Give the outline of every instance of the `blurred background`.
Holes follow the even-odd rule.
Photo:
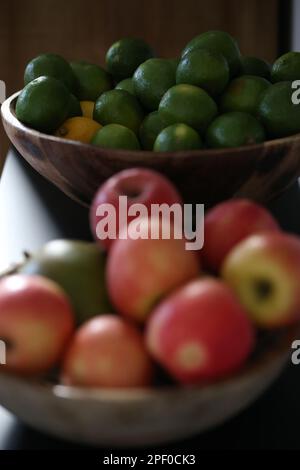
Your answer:
[[[0,78],[6,82],[8,96],[23,86],[23,72],[28,60],[43,52],[54,52],[62,55],[69,59],[83,59],[97,63],[103,64],[106,51],[112,42],[122,37],[131,36],[141,37],[153,45],[158,55],[164,57],[176,57],[193,36],[210,29],[226,30],[238,39],[243,55],[257,55],[272,62],[277,56],[291,48],[290,41],[292,26],[292,1],[284,0],[151,0],[145,2],[138,0],[54,0],[26,0],[22,2],[15,0],[0,0]],[[9,145],[1,125],[0,134],[0,172]],[[299,0],[294,0],[294,8],[299,9]],[[298,41],[297,28],[293,35]]]

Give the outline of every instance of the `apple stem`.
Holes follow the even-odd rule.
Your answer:
[[[24,259],[23,261],[16,263],[15,263],[11,265],[7,268],[2,271],[0,271],[0,279],[10,275],[16,274],[21,266],[23,266],[24,262],[24,260],[27,260],[31,258],[31,254],[29,252],[25,251],[23,253]]]

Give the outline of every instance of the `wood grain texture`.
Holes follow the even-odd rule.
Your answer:
[[[203,203],[209,206],[231,197],[246,197],[265,203],[277,196],[300,176],[300,134],[286,138],[266,142],[262,144],[230,149],[185,151],[173,153],[160,153],[141,151],[114,150],[101,148],[40,133],[26,127],[16,119],[14,110],[17,93],[2,105],[2,118],[7,135],[23,157],[41,174],[72,198],[85,205],[89,205],[97,189],[109,177],[121,170],[137,166],[151,168],[164,174],[174,182],[186,202]]]
[[[278,46],[278,0],[159,0],[144,2],[140,0],[65,0],[27,0],[23,2],[16,0],[1,0],[0,31],[0,78],[6,82],[8,96],[22,87],[24,67],[29,60],[42,52],[56,52],[70,59],[85,59],[96,63],[103,62],[106,50],[113,41],[124,36],[137,36],[142,37],[151,43],[159,55],[169,57],[179,54],[184,44],[197,34],[209,29],[223,29],[233,34],[240,42],[243,53],[258,55],[272,61],[277,54]],[[3,158],[7,148],[7,141],[1,128],[0,139],[0,151]]]

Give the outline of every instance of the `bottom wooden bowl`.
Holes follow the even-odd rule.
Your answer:
[[[120,447],[150,446],[167,443],[188,437],[222,423],[254,401],[274,380],[280,373],[290,353],[291,344],[299,332],[299,327],[289,329],[275,335],[271,335],[264,339],[248,365],[240,374],[215,384],[196,387],[182,388],[178,386],[169,386],[146,390],[89,390],[33,381],[1,373],[0,378],[0,403],[32,427],[72,441],[101,446]]]

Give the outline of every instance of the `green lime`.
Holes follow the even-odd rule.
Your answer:
[[[65,120],[68,114],[70,105],[70,93],[62,82],[52,77],[47,76],[35,79],[25,86],[18,97],[16,105],[16,117],[23,123],[34,129],[38,130],[42,132],[51,133],[55,131]]]
[[[264,129],[260,122],[250,114],[239,112],[231,112],[218,116],[207,129],[206,137],[206,141],[209,147],[214,148],[227,148],[236,147],[263,142],[265,139],[265,134]]]
[[[41,76],[47,76],[55,78],[63,82],[68,89],[72,92],[75,92],[76,81],[75,77],[71,68],[68,62],[62,57],[57,54],[42,54],[36,57],[30,61],[25,68],[24,79],[25,86],[33,80]]]
[[[241,74],[244,75],[250,75],[259,76],[268,80],[270,80],[271,72],[271,65],[267,62],[262,59],[255,57],[247,56],[245,56],[241,58]]]
[[[154,111],[146,116],[140,127],[139,132],[139,136],[143,149],[148,150],[152,150],[157,136],[163,129],[167,127],[167,125],[158,111]]]
[[[285,81],[289,81],[300,80],[300,52],[288,52],[277,59],[273,65],[271,72],[271,79],[273,83]]]
[[[240,67],[240,62],[241,56],[240,51],[238,45],[236,41],[232,36],[225,32],[221,31],[209,31],[194,38],[187,44],[182,53],[182,57],[189,52],[196,49],[207,49],[212,51],[217,52],[223,55],[227,61],[229,66],[231,76],[235,76],[239,73]]]
[[[161,152],[170,152],[184,150],[193,150],[197,149],[202,148],[202,142],[200,137],[198,133],[192,128],[184,124],[174,124],[169,126],[160,132],[155,141],[154,146],[154,151]]]
[[[174,68],[168,60],[155,58],[148,60],[139,66],[135,72],[133,78],[135,93],[145,108],[152,110],[156,110],[158,107],[161,99],[165,92],[175,84]]]
[[[176,76],[176,83],[179,84],[184,83],[198,86],[202,88],[212,95],[214,96],[221,93],[229,82],[229,66],[224,56],[216,52],[204,49],[195,49],[190,52],[185,54],[178,66]]]
[[[137,138],[134,132],[130,129],[122,125],[118,124],[111,124],[104,126],[96,132],[90,143],[100,147],[107,148],[122,149],[133,150],[139,150],[140,146]]]
[[[293,94],[295,91],[292,87],[292,82],[288,81],[286,82],[282,82],[271,85],[266,91],[263,96],[258,111],[258,115],[266,129],[268,136],[272,138],[288,136],[300,132],[300,108],[299,104],[293,103]]]
[[[119,80],[131,77],[139,65],[153,56],[153,51],[143,39],[125,38],[114,43],[107,52],[106,57],[107,70],[113,75],[115,79]]]
[[[221,108],[223,112],[238,111],[249,113],[256,116],[257,114],[258,107],[260,103],[262,95],[271,85],[266,79],[256,76],[243,76],[235,79],[228,86],[221,98]]]
[[[112,85],[111,79],[108,73],[104,69],[97,65],[88,63],[83,61],[78,61],[76,62],[71,62],[71,66],[73,70],[75,76],[77,80],[77,91],[76,95],[80,101],[95,101],[102,93],[111,89]]]
[[[217,114],[217,106],[213,99],[202,89],[192,85],[184,84],[175,85],[166,92],[161,101],[159,107],[159,112],[168,125],[179,123],[183,123],[191,127],[200,132],[204,131]]]
[[[113,124],[120,124],[131,129],[136,133],[137,133],[143,119],[143,111],[139,103],[136,98],[126,91],[114,89],[103,93],[97,100],[95,104],[93,118],[102,125]]]
[[[67,116],[67,118],[82,116],[82,111],[81,106],[79,101],[75,95],[71,94],[70,93],[69,108],[69,112]]]
[[[135,92],[134,87],[133,80],[132,78],[128,78],[121,81],[117,84],[115,88],[118,89],[124,90],[135,96]]]

